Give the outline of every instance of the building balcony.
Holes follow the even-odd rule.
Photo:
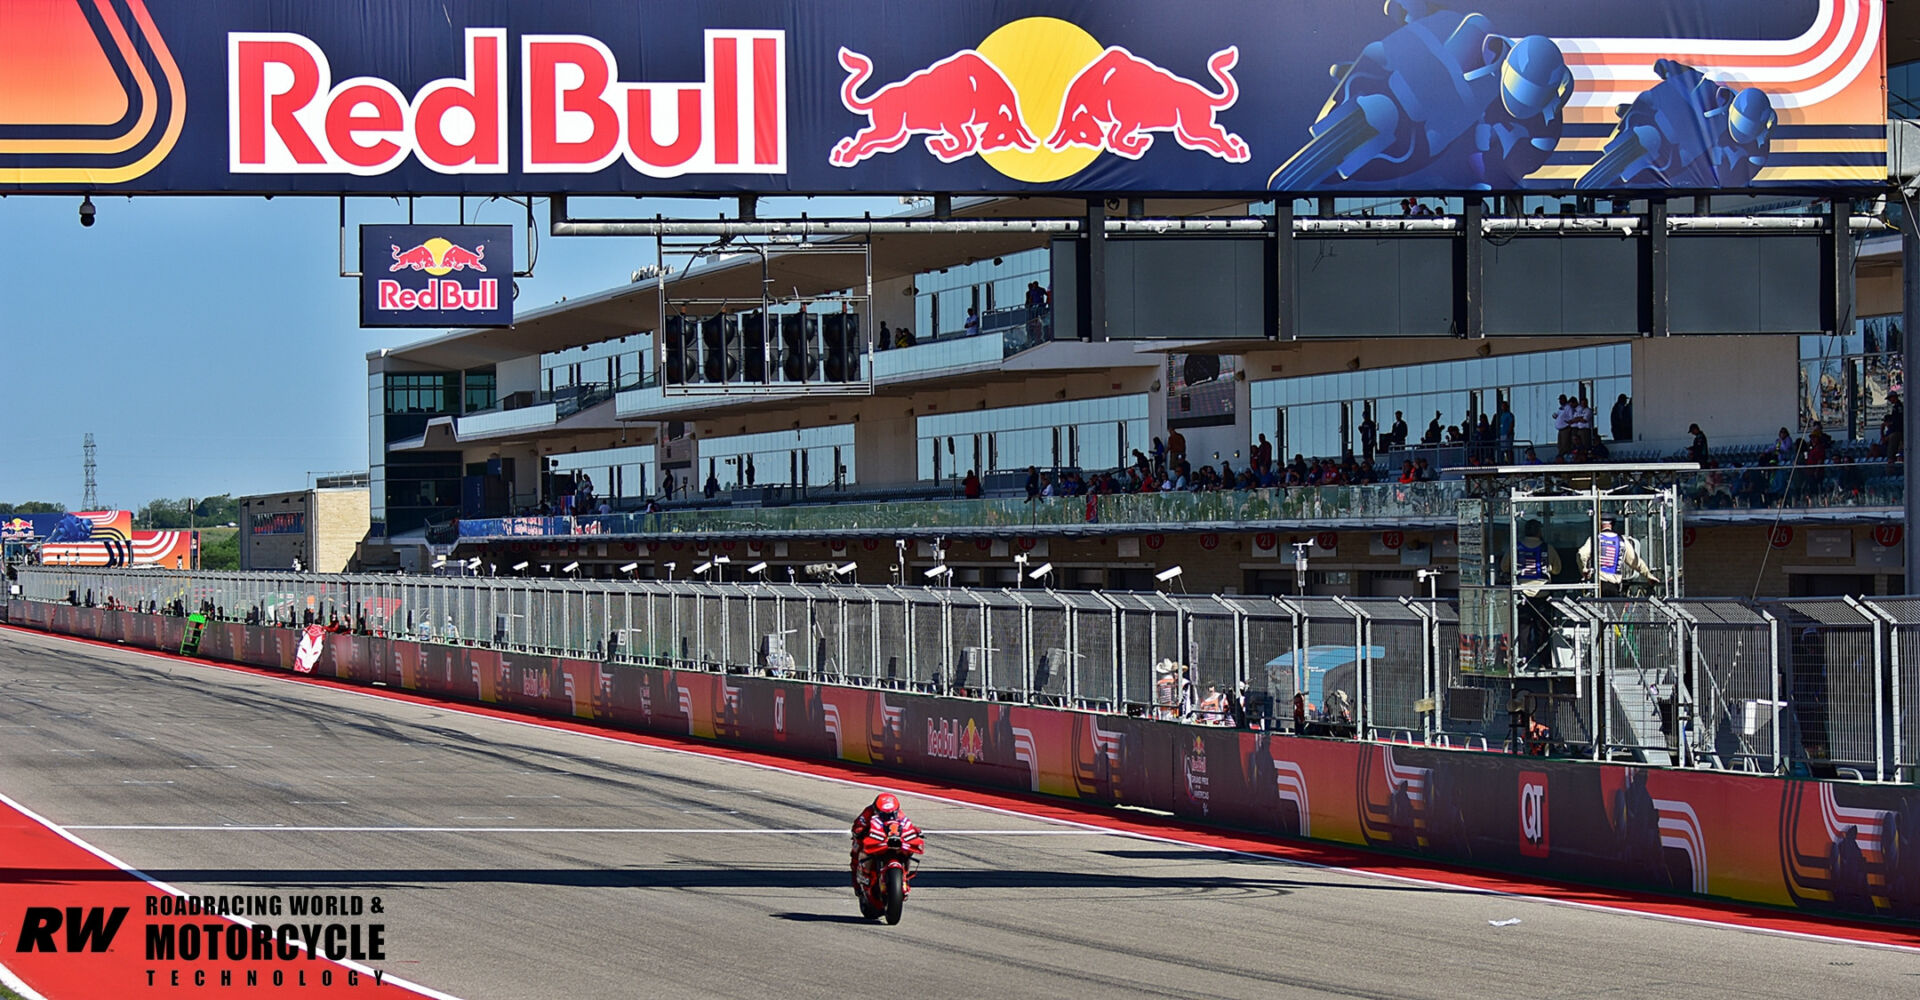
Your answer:
[[[781,507],[721,503],[652,512],[580,517],[537,516],[462,520],[458,526],[461,540],[570,536],[823,538],[873,535],[980,537],[1027,533],[1065,537],[1208,531],[1406,529],[1448,529],[1456,524],[1458,502],[1467,496],[1464,480],[1451,479],[1421,483],[1060,497],[1029,501],[1021,497],[798,503]],[[1774,492],[1741,470],[1710,470],[1681,477],[1678,484],[1689,520],[1704,523],[1872,523],[1899,518],[1904,489],[1897,468],[1862,464],[1793,469],[1751,470],[1785,474]]]

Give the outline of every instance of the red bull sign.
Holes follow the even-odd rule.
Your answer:
[[[362,226],[362,327],[510,326],[512,322],[513,235],[511,226]]]
[[[1230,0],[930,4],[895,0],[729,4],[380,0],[343,4],[303,0],[5,0],[0,3],[0,192],[630,195],[985,193],[1203,194],[1242,197],[1390,192],[1883,189],[1886,181],[1887,0],[1515,0],[1276,3]],[[497,283],[488,300],[441,279],[397,288],[387,316],[486,311],[512,297]]]

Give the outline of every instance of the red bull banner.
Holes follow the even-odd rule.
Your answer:
[[[1798,780],[1295,736],[866,688],[621,664],[324,631],[211,623],[202,638],[202,656],[523,711],[865,765],[960,783],[1161,811],[1223,826],[1543,878],[1762,904],[1861,919],[1920,921],[1920,791],[1913,786]],[[2,606],[13,624],[164,650],[179,648],[184,619],[16,600]]]
[[[361,227],[361,326],[368,327],[511,326],[514,265],[512,226],[365,225]]]
[[[1885,0],[1607,0],[1550,4],[1529,0],[1198,0],[1182,4],[1056,0],[928,4],[896,0],[640,3],[381,0],[344,5],[313,0],[13,0],[0,6],[0,190],[386,194],[1070,192],[1264,195],[1268,193],[1873,188],[1886,183]],[[439,283],[393,298],[440,310],[454,289]]]

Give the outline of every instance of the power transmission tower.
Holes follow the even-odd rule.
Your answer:
[[[98,508],[96,473],[95,448],[94,435],[90,432],[84,436],[84,492],[82,506],[83,510],[93,510]]]

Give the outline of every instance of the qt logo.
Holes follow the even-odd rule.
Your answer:
[[[1528,857],[1545,858],[1549,856],[1549,831],[1547,797],[1548,778],[1546,774],[1538,772],[1522,772],[1519,777],[1519,845],[1521,854]]]
[[[65,926],[65,952],[103,952],[108,949],[129,911],[129,907],[114,907],[109,914],[104,907],[66,907],[64,913],[59,908],[35,906],[26,908],[16,946],[16,952],[61,952],[55,940],[55,932]]]

